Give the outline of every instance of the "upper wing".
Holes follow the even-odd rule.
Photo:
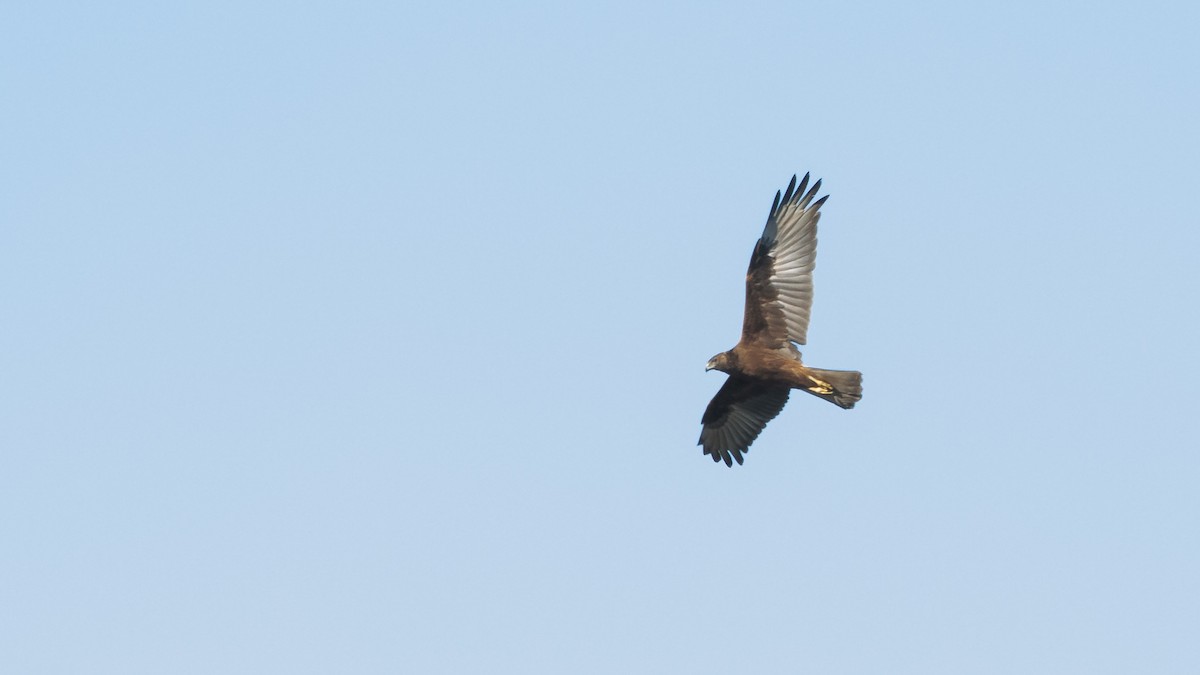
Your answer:
[[[709,404],[702,418],[703,427],[698,443],[704,447],[704,453],[712,456],[714,462],[722,460],[730,467],[735,459],[739,465],[743,462],[742,453],[747,452],[750,445],[758,436],[768,422],[779,414],[788,399],[790,390],[788,386],[736,375],[731,375]]]
[[[778,191],[762,235],[755,247],[747,274],[746,302],[742,341],[776,349],[787,346],[789,341],[805,345],[813,291],[812,274],[815,265],[817,224],[820,216],[819,209],[829,196],[813,201],[822,183],[818,180],[805,192],[810,177],[807,173],[797,188],[795,175],[782,197]]]

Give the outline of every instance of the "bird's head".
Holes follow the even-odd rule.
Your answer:
[[[706,366],[706,371],[717,370],[728,372],[730,365],[730,357],[728,352],[722,352],[712,357],[708,362]]]

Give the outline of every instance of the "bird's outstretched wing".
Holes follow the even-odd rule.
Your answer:
[[[698,443],[704,447],[704,453],[712,456],[714,462],[723,460],[730,467],[735,459],[739,465],[744,461],[742,456],[770,420],[777,416],[787,402],[790,390],[788,386],[767,381],[735,375],[731,375],[709,404],[702,418],[703,427]]]
[[[806,191],[810,177],[807,173],[797,187],[795,175],[784,194],[777,193],[761,238],[756,244],[746,276],[746,302],[742,342],[774,349],[786,347],[789,341],[805,345],[813,293],[812,274],[815,263],[819,209],[829,196],[813,201],[822,183],[819,179]]]

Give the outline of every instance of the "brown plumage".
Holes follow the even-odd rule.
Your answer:
[[[813,201],[822,183],[819,179],[806,191],[810,177],[807,173],[798,186],[794,175],[784,194],[777,193],[762,235],[755,246],[746,277],[746,300],[742,337],[734,348],[711,358],[706,370],[721,370],[730,376],[707,407],[702,419],[703,429],[698,443],[715,462],[723,460],[727,466],[743,463],[743,455],[770,420],[777,416],[786,403],[791,389],[800,389],[847,409],[861,399],[861,372],[816,369],[803,365],[796,344],[805,345],[812,298],[812,274],[815,262],[819,210],[829,196]]]

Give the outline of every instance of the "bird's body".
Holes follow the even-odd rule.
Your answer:
[[[746,303],[742,338],[734,348],[713,357],[707,367],[725,372],[731,375],[710,403],[702,419],[703,429],[698,443],[716,461],[741,464],[750,444],[782,409],[792,389],[800,389],[845,408],[852,408],[861,398],[861,372],[814,369],[803,364],[796,344],[805,344],[812,297],[812,273],[815,263],[817,222],[826,197],[813,201],[821,185],[819,180],[805,193],[809,178],[807,173],[797,189],[795,175],[784,194],[777,193],[762,236],[755,247],[746,278]]]

